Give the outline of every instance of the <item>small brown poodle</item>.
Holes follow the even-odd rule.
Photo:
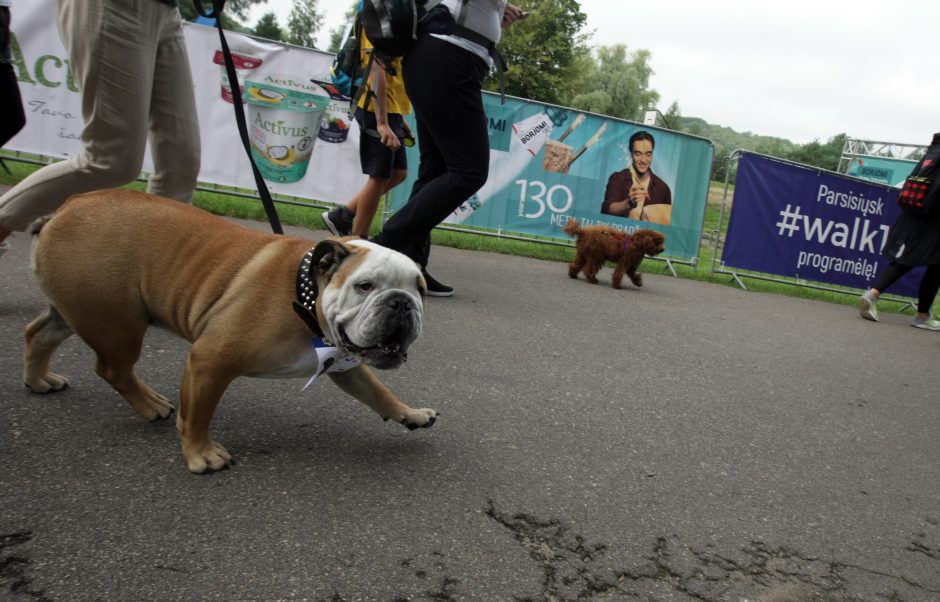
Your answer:
[[[582,228],[575,219],[569,219],[564,229],[567,234],[576,237],[576,258],[570,265],[568,273],[571,278],[577,278],[579,272],[583,271],[588,283],[598,283],[596,275],[607,260],[617,263],[611,282],[614,288],[619,289],[625,272],[633,284],[638,287],[642,287],[642,275],[636,271],[645,255],[654,256],[664,251],[664,234],[650,229],[639,229],[634,231],[632,235],[608,226],[593,226]]]

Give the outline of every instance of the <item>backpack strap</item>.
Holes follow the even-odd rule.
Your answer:
[[[369,98],[375,98],[375,92],[371,89],[370,79],[370,75],[374,60],[374,49],[369,54],[369,59],[363,71],[361,84],[358,88],[356,93],[350,101],[348,113],[348,118],[352,121],[353,115],[364,93]]]

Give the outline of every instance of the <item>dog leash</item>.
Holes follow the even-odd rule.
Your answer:
[[[247,155],[250,161],[259,196],[272,229],[275,234],[283,234],[283,230],[272,198],[265,182],[252,156],[240,88],[234,63],[223,31],[221,19],[222,13],[226,0],[211,0],[212,10],[208,15],[204,10],[203,0],[193,0],[194,6],[198,14],[205,18],[214,19],[218,30],[228,79],[233,91],[233,103],[238,129]]]

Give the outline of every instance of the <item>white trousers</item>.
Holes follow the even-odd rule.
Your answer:
[[[34,172],[0,198],[0,227],[21,232],[36,218],[53,212],[72,194],[125,185],[139,176],[149,137],[155,170],[149,181],[148,192],[190,203],[199,171],[200,141],[192,77],[178,9],[157,0],[59,0],[59,31],[70,60],[73,77],[81,93],[84,127],[81,136],[83,148],[79,154]]]

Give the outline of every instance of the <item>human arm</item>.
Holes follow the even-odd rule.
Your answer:
[[[377,128],[381,143],[393,151],[398,150],[401,146],[401,142],[388,124],[387,75],[386,70],[378,60],[373,66],[372,72],[370,76],[375,94],[373,107],[376,116]]]
[[[625,171],[619,171],[612,174],[609,178],[605,191],[604,200],[602,205],[601,212],[606,214],[615,215],[626,216],[628,212],[634,205],[629,195],[632,183]]]

